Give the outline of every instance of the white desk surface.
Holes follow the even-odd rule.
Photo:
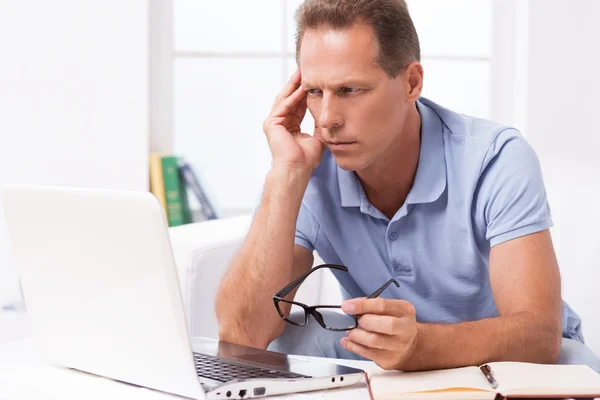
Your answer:
[[[42,399],[78,400],[83,399],[147,399],[164,400],[183,399],[180,397],[116,382],[109,379],[63,368],[48,365],[36,355],[31,339],[23,339],[6,343],[0,345],[0,400],[17,399],[37,400]],[[275,400],[290,399],[362,400],[370,398],[365,380],[352,387],[266,398]],[[375,364],[368,362],[341,360],[335,360],[339,363],[364,369],[373,369]]]

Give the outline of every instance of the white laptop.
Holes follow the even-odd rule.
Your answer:
[[[50,363],[169,393],[196,399],[239,399],[315,390],[356,384],[364,375],[364,371],[320,361],[306,361],[281,354],[208,339],[189,338],[177,274],[170,245],[166,221],[158,200],[150,193],[78,188],[16,185],[5,187],[1,195],[14,256],[16,260],[35,345]]]

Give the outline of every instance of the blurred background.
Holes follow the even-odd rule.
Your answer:
[[[149,191],[149,155],[153,152],[182,156],[192,165],[219,217],[251,213],[258,202],[265,175],[270,166],[270,154],[261,126],[279,90],[295,68],[294,47],[294,12],[302,0],[101,0],[77,0],[34,1],[0,0],[0,185],[11,183],[56,184]],[[563,296],[583,318],[585,331],[600,332],[598,283],[600,279],[599,199],[600,139],[596,121],[600,89],[600,55],[596,46],[600,31],[600,0],[407,0],[420,38],[425,75],[424,96],[459,112],[490,119],[519,128],[536,149],[543,168],[555,225],[552,229],[563,278]],[[0,207],[0,311],[0,343],[23,334],[18,276],[12,257],[3,213]],[[588,342],[600,350],[600,334],[587,337]],[[303,125],[308,133],[313,123],[308,116]]]

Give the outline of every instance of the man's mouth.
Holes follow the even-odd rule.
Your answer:
[[[334,141],[328,141],[326,143],[329,149],[333,151],[343,150],[347,149],[353,145],[357,143],[356,142],[348,141],[338,141],[332,142]]]

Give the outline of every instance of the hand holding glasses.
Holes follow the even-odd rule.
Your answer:
[[[277,310],[282,319],[291,324],[298,326],[306,326],[308,319],[308,315],[312,315],[319,324],[325,329],[332,331],[346,331],[354,329],[358,327],[358,316],[346,314],[341,311],[341,306],[327,305],[308,306],[299,302],[283,299],[287,295],[304,281],[310,274],[319,269],[326,268],[334,269],[348,272],[348,268],[342,265],[326,264],[322,264],[308,271],[293,281],[278,292],[273,296],[274,303]],[[390,279],[367,298],[377,298],[392,282],[399,288],[399,284],[395,279]],[[286,317],[281,307],[281,303],[289,304],[291,308],[290,316]],[[323,311],[338,311],[333,319],[329,313],[323,313]]]

